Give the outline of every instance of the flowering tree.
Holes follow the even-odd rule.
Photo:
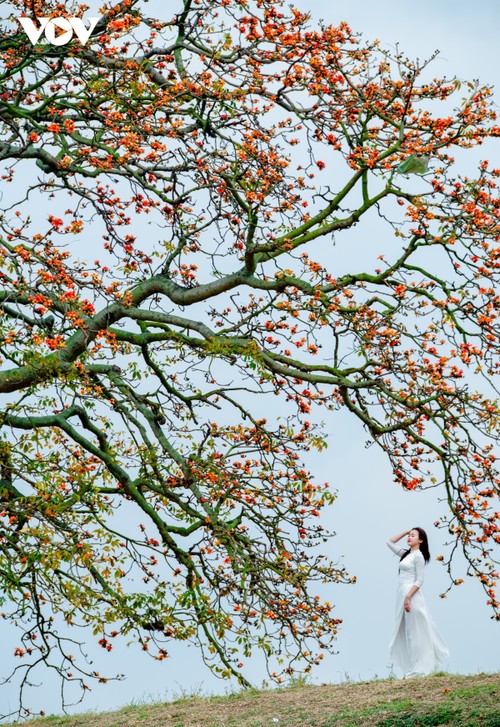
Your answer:
[[[499,171],[483,161],[473,176],[462,176],[453,156],[498,135],[488,87],[429,77],[428,66],[360,41],[346,25],[311,28],[307,16],[277,0],[177,0],[177,14],[153,20],[143,0],[126,0],[104,11],[87,44],[31,43],[16,18],[83,14],[84,8],[35,0],[10,0],[11,17],[2,21],[0,115],[3,190],[0,250],[1,419],[0,570],[4,615],[20,627],[18,674],[22,692],[37,664],[48,665],[85,690],[91,672],[76,658],[73,632],[84,625],[108,652],[119,633],[135,637],[156,659],[166,659],[171,640],[194,640],[215,672],[247,683],[243,663],[256,648],[265,655],[272,678],[316,664],[335,637],[338,620],[315,591],[315,582],[349,582],[349,576],[318,549],[328,536],[317,517],[334,496],[315,482],[303,462],[308,450],[326,446],[314,418],[314,411],[348,409],[391,461],[395,480],[405,489],[440,487],[449,509],[438,525],[450,532],[449,571],[455,549],[463,549],[470,573],[480,578],[496,615],[494,547],[500,540],[495,502],[499,482],[492,447],[500,425],[494,378],[498,371]]]

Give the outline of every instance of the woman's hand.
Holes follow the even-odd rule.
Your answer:
[[[401,539],[406,536],[410,533],[410,530],[407,530],[389,539],[391,541],[389,542],[395,543],[399,541]]]
[[[410,603],[412,598],[419,589],[419,586],[415,585],[413,585],[407,593],[407,594],[404,600],[404,608],[406,612],[410,612]]]

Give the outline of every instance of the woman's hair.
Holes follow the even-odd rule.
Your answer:
[[[428,542],[428,538],[426,532],[421,527],[415,527],[411,529],[418,531],[419,535],[419,539],[422,541],[419,546],[421,552],[423,556],[426,563],[430,561],[430,555]],[[406,556],[410,554],[411,550],[410,548],[403,553],[400,560],[403,560]]]

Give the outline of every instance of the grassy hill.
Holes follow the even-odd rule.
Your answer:
[[[429,727],[433,726],[488,727],[500,727],[500,674],[484,674],[472,676],[443,675],[407,680],[386,680],[318,686],[302,685],[274,690],[242,692],[226,696],[184,698],[165,704],[130,706],[111,713],[89,713],[68,717],[53,717],[29,720],[28,727],[315,727],[362,727],[374,725],[381,727]]]

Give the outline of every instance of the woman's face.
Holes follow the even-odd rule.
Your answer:
[[[416,529],[412,529],[409,533],[408,535],[408,539],[407,541],[410,548],[412,548],[419,547],[422,542],[424,542],[420,538],[419,533]]]

